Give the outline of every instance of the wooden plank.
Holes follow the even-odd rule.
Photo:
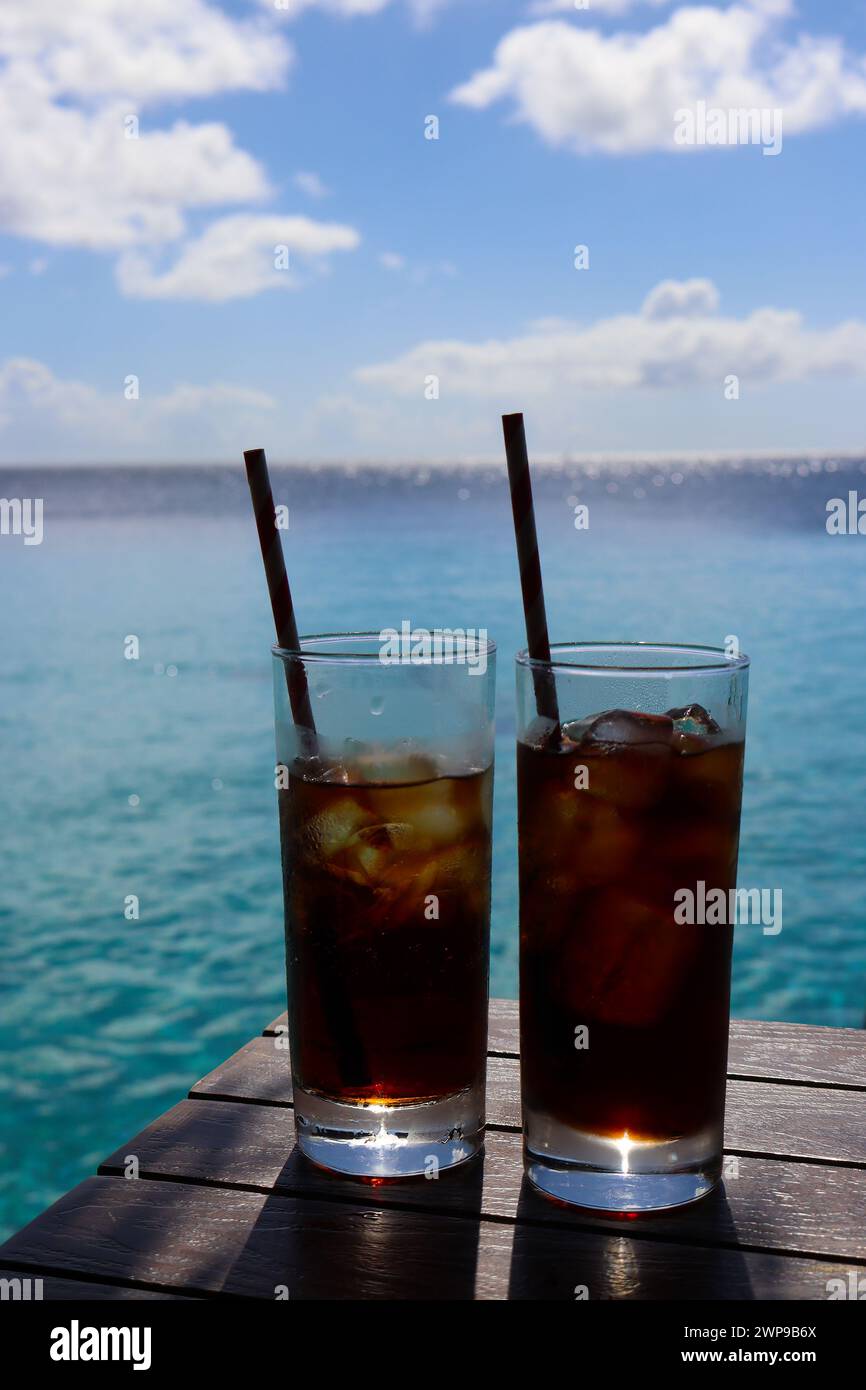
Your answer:
[[[488,1028],[488,1050],[491,1054],[519,1056],[519,1016],[518,1001],[509,999],[491,999]]]
[[[866,1030],[827,1027],[784,1022],[733,1020],[731,1027],[728,1064],[728,1076],[783,1080],[839,1088],[866,1089]]]
[[[100,1173],[122,1174],[129,1155],[136,1155],[142,1177],[169,1178],[196,1183],[208,1182],[314,1198],[357,1202],[362,1190],[364,1202],[376,1206],[396,1206],[514,1221],[522,1204],[523,1216],[534,1221],[622,1232],[622,1223],[569,1210],[535,1195],[522,1178],[522,1140],[517,1133],[490,1131],[483,1163],[443,1172],[437,1180],[359,1187],[359,1183],[322,1172],[304,1160],[296,1148],[292,1110],[222,1101],[188,1100],[180,1103],[105,1160]],[[866,1261],[866,1170],[744,1157],[738,1159],[723,1191],[679,1214],[640,1219],[640,1235],[694,1243],[737,1246]]]
[[[733,1080],[728,1083],[725,1144],[727,1151],[851,1164],[866,1164],[866,1092],[756,1081]],[[291,1104],[291,1080],[287,1050],[277,1045],[283,1040],[264,1036],[254,1039],[198,1083],[189,1095],[287,1106]],[[488,1064],[487,1124],[512,1129],[520,1129],[519,1064],[515,1058],[489,1057]]]
[[[729,1076],[744,1079],[768,1079],[848,1089],[866,1089],[866,1030],[824,1027],[783,1022],[731,1020],[728,1068]],[[518,1005],[516,1000],[494,999],[490,1003],[488,1051],[492,1054],[517,1057],[519,1053]],[[287,1031],[287,1015],[284,1011],[263,1032],[269,1036]]]
[[[575,1299],[575,1290],[585,1288],[590,1299],[826,1299],[830,1279],[847,1280],[851,1267],[838,1263],[632,1238],[623,1227],[617,1236],[532,1223],[512,1224],[192,1185],[187,1183],[96,1177],[80,1185],[15,1237],[0,1254],[20,1268],[86,1273],[148,1287],[271,1300],[285,1290],[292,1299],[404,1300],[503,1299]]]
[[[78,1302],[132,1300],[137,1301],[202,1301],[191,1295],[142,1289],[124,1284],[108,1284],[92,1280],[59,1277],[49,1273],[33,1274],[10,1268],[0,1268],[0,1280],[22,1281],[24,1288],[29,1280],[31,1287],[31,1297],[13,1296],[4,1298],[4,1302]],[[37,1297],[34,1286],[36,1280],[41,1280],[41,1292]]]
[[[769,1082],[728,1080],[724,1144],[727,1151],[771,1155],[854,1165],[866,1165],[866,1092],[838,1090]]]
[[[289,1056],[278,1037],[264,1036],[253,1039],[196,1083],[190,1092],[190,1096],[243,1100],[282,1106],[292,1104],[292,1089]]]

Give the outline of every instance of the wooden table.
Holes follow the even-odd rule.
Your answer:
[[[516,1003],[492,1002],[488,1084],[488,1130],[485,1159],[429,1180],[370,1185],[321,1174],[295,1151],[288,1058],[284,1045],[284,1015],[196,1085],[185,1099],[104,1160],[95,1176],[82,1183],[0,1248],[0,1277],[42,1277],[45,1299],[492,1299],[615,1299],[828,1299],[828,1281],[866,1278],[866,1032],[786,1024],[733,1022],[731,1032],[726,1137],[729,1173],[723,1190],[680,1213],[652,1218],[609,1219],[561,1208],[534,1193],[522,1179]],[[123,1176],[135,1157],[139,1177]]]

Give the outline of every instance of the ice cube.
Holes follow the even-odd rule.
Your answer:
[[[541,750],[553,749],[555,745],[555,737],[558,727],[555,721],[545,716],[538,715],[529,724],[522,737],[522,742],[531,747]]]
[[[620,883],[634,871],[634,861],[641,842],[641,834],[633,820],[619,811],[611,798],[598,795],[594,790],[593,775],[590,771],[590,792],[574,791],[573,796],[577,799],[584,798],[583,804],[586,814],[563,858],[570,867],[579,891],[591,887]],[[617,793],[622,794],[623,783],[621,778],[616,787]]]
[[[479,889],[485,891],[489,872],[489,861],[486,843],[477,838],[462,844],[453,846],[440,852],[432,861],[433,873],[431,891],[441,893],[457,892],[467,897],[475,895]]]
[[[412,849],[414,838],[413,830],[410,825],[394,822],[364,826],[356,831],[345,846],[345,867],[357,870],[369,883],[379,883],[394,870],[396,862]]]
[[[582,738],[583,743],[593,745],[601,744],[634,747],[643,747],[650,745],[669,746],[673,730],[672,718],[668,715],[657,715],[616,709],[599,715],[589,720],[577,721],[580,725],[585,726]]]
[[[449,847],[433,853],[425,852],[398,856],[374,885],[375,902],[365,919],[369,927],[384,929],[413,924],[432,928],[452,922],[454,911],[482,913],[488,873],[485,845],[479,842]],[[437,899],[437,912],[431,916],[428,910],[431,894]]]
[[[425,782],[437,776],[437,765],[433,759],[405,741],[393,747],[362,743],[356,740],[345,740],[345,747],[351,782],[356,785],[392,786]]]
[[[672,909],[667,914],[638,900],[619,888],[610,888],[591,896],[562,944],[559,965],[561,995],[573,1013],[575,1024],[585,1022],[591,1026],[595,1022],[637,1028],[650,1026],[659,1021],[676,996],[699,949],[701,927],[680,926],[673,921]]]
[[[313,816],[303,824],[300,835],[302,851],[306,857],[327,863],[343,852],[354,835],[362,828],[369,818],[353,797],[347,795],[338,799],[325,810]]]
[[[417,785],[391,785],[370,790],[367,798],[372,810],[391,820],[397,820],[411,826],[415,832],[417,848],[431,851],[460,839],[465,830],[464,819],[455,800],[453,779],[435,778]]]
[[[704,707],[697,703],[692,703],[684,707],[669,710],[666,715],[674,722],[675,732],[696,735],[708,735],[720,733],[720,727]]]
[[[562,731],[563,741],[567,744],[580,745],[599,716],[594,715],[583,719],[570,721],[562,725]]]
[[[567,737],[577,739],[574,751],[576,763],[587,768],[587,795],[605,800],[621,811],[641,810],[652,805],[664,791],[668,774],[673,723],[668,716],[615,710],[566,725]]]
[[[657,862],[685,886],[703,881],[708,889],[721,889],[727,892],[736,883],[737,838],[726,823],[721,825],[695,819],[681,825],[674,834],[661,832],[656,843]]]
[[[350,785],[352,778],[351,770],[344,764],[336,762],[326,766],[320,762],[316,771],[316,760],[311,760],[309,766],[312,771],[309,779],[332,784]]]
[[[562,782],[552,780],[536,797],[524,796],[520,807],[519,830],[521,868],[544,880],[551,879],[563,871],[570,872],[576,848],[591,829],[593,809],[600,807],[605,810],[604,803],[594,802],[587,792],[576,785],[578,767],[585,761],[576,756],[556,758],[554,770],[562,775]]]

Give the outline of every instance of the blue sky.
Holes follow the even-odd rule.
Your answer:
[[[70,13],[48,0],[4,0],[0,28],[0,457],[4,462],[236,459],[243,446],[263,442],[274,459],[454,459],[499,456],[499,412],[524,408],[539,453],[859,449],[866,441],[861,398],[866,356],[864,133],[866,129],[866,0],[748,0],[697,7],[656,0],[600,0],[581,11],[565,0],[283,0],[149,0],[79,0]],[[770,158],[757,146],[682,148],[673,143],[674,111],[708,108],[782,110],[782,152]],[[589,269],[574,269],[575,245],[589,247]],[[288,246],[289,270],[274,267],[275,246]],[[439,139],[425,140],[426,116],[439,117]],[[129,115],[139,120],[138,139],[125,138]]]

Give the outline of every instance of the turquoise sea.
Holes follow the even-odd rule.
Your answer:
[[[283,948],[271,722],[270,617],[241,468],[0,469],[0,496],[44,499],[43,544],[0,534],[0,726],[2,730],[0,936],[2,1132],[0,1226],[14,1229],[76,1181],[284,1008]],[[734,1011],[745,1016],[860,1026],[866,1005],[866,536],[828,536],[825,503],[866,485],[866,462],[805,460],[732,466],[660,464],[589,470],[567,465],[537,473],[537,506],[552,634],[557,640],[634,639],[720,644],[733,633],[753,661],[739,882],[783,890],[784,926],[778,937],[740,928],[734,975]],[[276,470],[275,495],[290,507],[289,562],[302,629],[313,631],[418,626],[486,626],[499,645],[492,989],[516,994],[513,654],[523,640],[507,492],[501,470]],[[574,529],[574,506],[590,505],[589,530]],[[123,916],[129,894],[140,898],[139,920]],[[128,636],[139,638],[139,660],[124,657]]]

